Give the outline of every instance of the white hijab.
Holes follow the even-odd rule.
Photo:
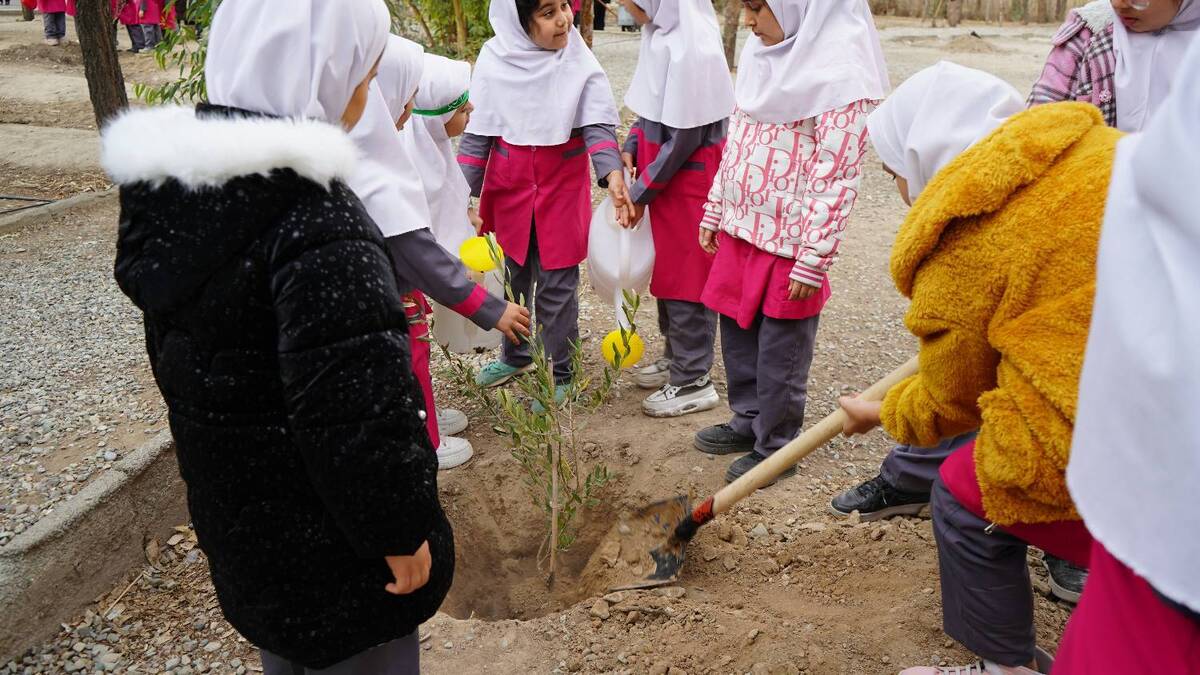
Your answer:
[[[736,95],[738,107],[756,121],[766,123],[787,123],[812,118],[858,101],[882,99],[890,88],[886,64],[871,12],[865,0],[766,0],[783,29],[785,37],[781,43],[768,47],[756,36],[748,38],[739,61]]]
[[[391,17],[382,0],[350,0],[335,3],[322,0],[300,0],[287,3],[286,12],[276,3],[253,0],[224,0],[213,20],[204,70],[209,100],[214,104],[285,117],[316,119],[338,123],[356,88],[368,74],[385,47]]]
[[[391,34],[388,38],[388,46],[380,63],[377,79],[380,91],[395,120],[402,116],[405,108],[418,90],[418,86],[421,82],[425,65],[424,48],[416,42]]]
[[[1074,501],[1090,531],[1115,556],[1168,597],[1200,613],[1200,578],[1196,574],[1196,561],[1200,559],[1200,512],[1194,507],[1195,489],[1200,483],[1200,350],[1200,266],[1200,194],[1195,185],[1200,172],[1200,45],[1198,40],[1185,56],[1171,94],[1142,136],[1123,139],[1118,147],[1101,238],[1097,275],[1097,290],[1090,335],[1081,378],[1076,423],[1067,480]]]
[[[678,129],[696,128],[727,118],[734,109],[734,91],[723,49],[718,21],[710,0],[635,0],[652,21],[643,28],[637,67],[624,103],[640,117]]]
[[[1176,71],[1200,25],[1200,0],[1183,0],[1178,14],[1166,28],[1155,33],[1138,33],[1128,30],[1119,16],[1115,17],[1113,28],[1114,49],[1117,61],[1114,77],[1117,111],[1117,128],[1134,133],[1143,129],[1157,108],[1167,96]]]
[[[574,128],[596,124],[618,125],[619,119],[610,84],[603,69],[576,29],[569,28],[568,47],[558,51],[540,49],[529,37],[520,21],[514,0],[491,0],[488,16],[496,35],[484,44],[477,61],[471,87],[476,108],[467,131],[474,134],[502,138],[511,144],[526,146],[554,146],[567,142]]]
[[[445,133],[445,125],[455,114],[457,108],[439,115],[415,114],[402,133],[401,138],[421,163],[420,177],[431,216],[431,229],[439,244],[453,255],[457,256],[462,243],[476,234],[466,215],[470,200],[470,188],[460,168],[450,139]],[[471,78],[471,64],[426,53],[424,71],[416,101],[417,111],[434,111],[442,109],[460,100],[468,91]]]
[[[985,72],[944,61],[917,73],[903,83],[868,118],[868,134],[879,156],[886,166],[907,181],[910,200],[915,201],[939,170],[971,146],[986,137],[1013,115],[1025,109],[1025,102],[1019,93],[1009,84]]]
[[[350,135],[365,157],[348,183],[362,201],[386,239],[429,227],[431,219],[420,176],[418,159],[412,155],[411,148],[402,141],[395,125],[405,106],[417,90],[423,66],[423,49],[410,47],[415,43],[393,36],[389,39],[388,52],[380,63],[379,76],[371,85],[368,103],[362,119]],[[400,109],[396,112],[388,106],[388,99],[398,103]],[[391,93],[385,95],[383,87],[385,81]]]

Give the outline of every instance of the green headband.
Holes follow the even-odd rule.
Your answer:
[[[442,108],[430,110],[426,109],[414,109],[412,114],[431,117],[438,117],[459,109],[469,101],[469,90],[462,94],[459,98],[444,106]]]

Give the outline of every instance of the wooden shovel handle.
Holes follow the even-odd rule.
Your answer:
[[[735,504],[775,478],[784,471],[833,439],[842,431],[846,417],[845,411],[839,408],[738,479],[720,490],[713,498],[713,516],[723,514]],[[882,401],[893,386],[918,373],[918,358],[914,357],[859,395],[859,399],[866,401]]]

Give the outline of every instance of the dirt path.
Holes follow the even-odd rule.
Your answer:
[[[655,421],[640,415],[640,392],[623,383],[612,403],[586,421],[584,464],[603,463],[618,474],[601,496],[601,506],[583,514],[578,540],[552,589],[534,563],[542,524],[503,442],[477,409],[468,435],[477,452],[471,464],[440,476],[442,498],[456,529],[459,554],[456,584],[442,614],[423,628],[426,671],[433,674],[538,672],[635,673],[894,673],[906,665],[966,662],[970,657],[942,634],[935,551],[929,521],[907,518],[882,524],[856,524],[829,516],[825,504],[834,493],[874,476],[890,444],[881,433],[854,440],[839,439],[802,463],[799,476],[751,497],[725,519],[706,528],[690,548],[681,586],[667,591],[607,595],[607,587],[627,572],[610,534],[620,514],[654,499],[685,493],[706,494],[719,487],[729,459],[714,459],[691,450],[691,434],[701,426],[725,420],[724,409],[674,421]],[[117,603],[124,583],[97,604],[96,611],[66,626],[62,634],[28,655],[33,672],[57,672],[106,660],[132,672],[247,672],[258,664],[253,650],[220,618],[202,557],[185,531],[151,551],[152,559]],[[916,347],[901,321],[905,306],[887,276],[888,251],[905,208],[872,157],[839,263],[833,273],[834,296],[823,316],[809,389],[809,424],[831,411],[837,395],[864,387],[907,358]],[[884,20],[882,32],[895,83],[943,57],[993,71],[1026,92],[1038,72],[1053,27],[971,27],[954,32],[929,30],[909,21]],[[597,50],[619,92],[628,80],[638,44],[613,31],[599,38]],[[582,315],[590,369],[596,367],[597,338],[612,328],[611,312],[586,290]],[[1039,597],[1036,610],[1040,643],[1053,650],[1069,612],[1064,605]],[[439,394],[442,403],[472,408],[442,377]],[[648,328],[648,357],[661,351],[661,340]],[[655,326],[650,302],[639,324]]]

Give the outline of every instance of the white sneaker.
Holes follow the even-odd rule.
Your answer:
[[[659,389],[670,384],[670,362],[665,359],[659,359],[653,363],[640,369],[633,377],[635,384],[641,388],[649,390]]]
[[[712,409],[719,404],[720,399],[710,378],[706,375],[691,384],[681,387],[667,384],[643,401],[643,410],[646,415],[657,418],[676,417]]]
[[[466,414],[459,410],[446,408],[437,410],[437,422],[440,435],[449,436],[457,435],[467,429],[469,422]]]
[[[441,444],[437,451],[439,470],[447,470],[460,466],[470,460],[473,455],[473,449],[469,441],[462,438],[450,436],[442,436]]]

